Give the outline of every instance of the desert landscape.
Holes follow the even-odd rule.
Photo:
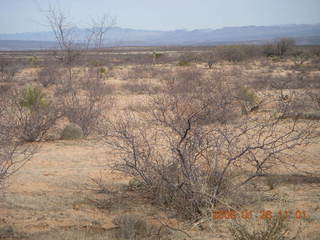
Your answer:
[[[15,173],[5,180],[0,207],[0,239],[257,239],[243,237],[247,231],[266,232],[272,237],[259,239],[319,239],[320,215],[319,110],[320,64],[319,47],[292,46],[288,40],[283,39],[271,46],[259,46],[249,45],[209,47],[158,47],[117,48],[101,51],[60,51],[53,55],[51,51],[27,52],[1,52],[1,68],[2,128],[15,128],[15,136],[4,138],[3,146],[8,146],[8,139],[19,143],[15,149],[7,174]],[[269,54],[270,49],[276,49],[279,44],[286,44],[284,54]],[[221,186],[220,192],[214,192],[214,186]],[[2,169],[9,163],[4,159]],[[12,159],[24,158],[21,162]],[[279,217],[280,211],[285,217]]]
[[[150,1],[67,1],[9,1],[3,4],[7,8],[0,9],[0,47],[0,240],[184,240],[320,240],[320,45],[319,2],[310,0],[308,4],[293,0],[277,1],[211,1],[201,4],[191,1],[166,1],[150,3]],[[120,16],[120,26],[111,13],[106,14],[108,7]],[[75,17],[69,16],[68,7]]]

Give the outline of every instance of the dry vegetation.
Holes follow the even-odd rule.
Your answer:
[[[319,129],[320,111],[320,64],[319,47],[295,47],[290,39],[282,39],[266,46],[233,46],[173,48],[135,48],[109,49],[98,51],[83,49],[61,40],[61,50],[54,52],[24,52],[2,53],[0,59],[0,180],[2,194],[0,204],[0,239],[253,239],[270,240],[279,239],[319,239],[320,199]],[[275,215],[271,220],[213,219],[213,210],[255,211],[272,210]],[[308,217],[298,220],[292,214],[286,219],[275,217],[279,209],[294,213],[298,210],[307,212]],[[59,15],[51,11],[52,24],[59,32]]]

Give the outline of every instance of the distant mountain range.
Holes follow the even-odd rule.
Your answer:
[[[151,46],[174,45],[216,45],[225,44],[248,43],[258,44],[267,42],[273,39],[284,37],[294,38],[297,44],[310,45],[316,45],[320,44],[320,24],[309,24],[297,25],[291,24],[289,25],[261,26],[227,27],[218,29],[177,30],[173,31],[162,31],[140,30],[125,28],[113,27],[107,32],[105,46]],[[57,47],[54,36],[52,32],[29,32],[31,33],[0,34],[0,50],[34,50],[49,49]],[[88,29],[72,28],[76,41],[81,42],[85,39],[85,35]]]

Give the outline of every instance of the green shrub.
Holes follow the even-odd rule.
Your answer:
[[[42,89],[36,86],[29,85],[24,89],[23,90],[21,94],[19,104],[23,107],[33,110],[46,107],[48,104],[45,98],[45,95],[42,91]]]
[[[190,62],[186,60],[183,60],[179,61],[177,65],[182,67],[186,66],[190,66]]]
[[[161,53],[153,52],[153,55],[156,59],[162,56],[164,54]]]
[[[99,67],[98,73],[103,75],[104,74],[108,73],[107,72],[106,68],[102,67],[100,69]]]
[[[241,110],[243,114],[248,114],[248,112],[252,112],[254,109],[259,107],[258,101],[258,97],[253,89],[246,87],[240,87],[238,94],[239,99],[240,97],[241,105]]]
[[[163,55],[160,53],[154,52],[152,53],[153,59],[153,64],[155,64],[157,59],[158,59]]]
[[[250,88],[246,87],[240,87],[239,93],[239,97],[246,102],[252,105],[254,105],[258,102],[258,98],[254,90]]]
[[[140,188],[144,185],[143,181],[142,181],[137,178],[134,178],[130,180],[129,183],[129,188],[131,189],[135,189]]]
[[[30,59],[31,64],[35,66],[37,66],[39,62],[39,58],[36,56],[32,56]]]
[[[73,123],[68,125],[63,129],[61,136],[61,138],[65,140],[78,139],[82,138],[84,134],[83,133],[82,129],[77,125]]]

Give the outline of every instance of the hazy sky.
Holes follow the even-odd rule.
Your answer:
[[[84,27],[89,23],[91,17],[98,17],[106,13],[117,18],[117,26],[139,29],[170,30],[179,29],[216,28],[228,26],[261,25],[290,24],[313,23],[320,23],[320,0],[156,0],[158,1],[150,0],[0,0],[0,33],[5,33],[28,32],[49,30],[45,20],[45,10],[47,10],[49,5],[58,7],[64,11],[77,26]]]

